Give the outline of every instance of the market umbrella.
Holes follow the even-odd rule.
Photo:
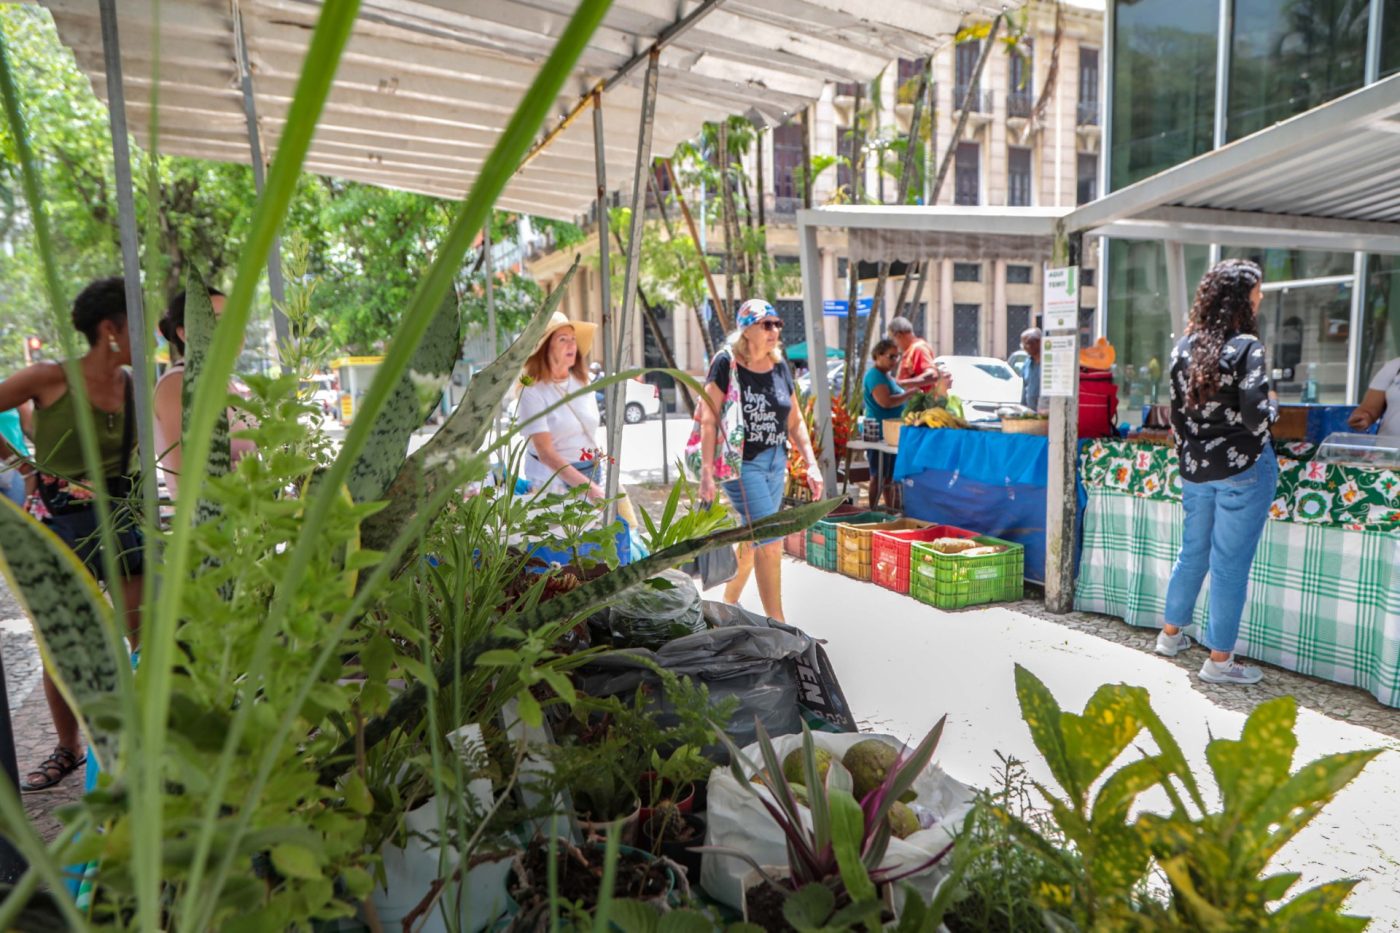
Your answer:
[[[787,347],[786,352],[789,359],[795,361],[806,361],[809,355],[807,342],[804,341]],[[827,347],[826,352],[827,359],[844,359],[844,350],[833,347]]]

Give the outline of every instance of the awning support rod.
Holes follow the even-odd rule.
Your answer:
[[[626,368],[630,361],[630,323],[635,309],[645,208],[646,175],[652,170],[652,148],[659,65],[659,48],[652,48],[645,77],[631,202],[629,238],[621,313],[618,320],[614,358],[618,368],[606,370],[609,375]],[[608,452],[612,465],[608,472],[607,496],[611,499],[619,494],[623,407],[623,392],[615,391],[606,400],[608,404]],[[608,249],[606,241],[600,241],[600,254]],[[609,504],[609,518],[615,513],[615,505]],[[665,430],[664,409],[661,428]]]
[[[120,239],[129,337],[134,375],[134,396],[139,458],[146,515],[152,523],[156,520],[158,507],[153,430],[153,398],[154,372],[149,352],[151,336],[145,317],[127,121],[115,0],[100,0],[99,4],[108,97],[109,117],[114,160]]]
[[[239,2],[233,0],[232,11],[235,51],[240,77],[242,97],[250,151],[250,158],[256,193],[261,198],[265,183],[265,169],[258,125],[253,81],[246,45],[246,40]],[[280,258],[281,240],[279,235],[274,240],[267,259],[269,289],[273,304],[273,319],[279,358],[284,357],[291,340],[290,326],[283,309],[285,300],[285,285]]]
[[[601,304],[601,328],[604,372],[609,375],[617,370],[612,335],[615,320],[612,311],[608,205],[604,145],[603,102],[601,89],[596,89],[591,96],[593,107],[593,128],[595,151],[596,205],[599,251],[599,281]],[[612,413],[620,387],[609,385],[604,389],[604,409],[606,413]],[[607,426],[607,453],[614,458],[616,441],[611,420]]]
[[[685,34],[711,12],[720,6],[725,0],[704,0],[696,8],[664,30],[649,48],[636,54],[620,67],[610,76],[583,93],[571,109],[529,150],[517,169],[517,173],[526,167],[575,121],[593,100],[595,94],[606,93],[625,80],[653,56]]]

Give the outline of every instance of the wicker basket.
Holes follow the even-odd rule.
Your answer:
[[[895,520],[864,524],[843,524],[838,527],[838,569],[841,574],[867,582],[872,579],[872,533],[876,531],[904,531],[927,527],[929,523],[914,519],[901,518]]]
[[[1025,418],[1005,420],[1001,421],[1001,431],[1005,434],[1017,434],[1043,436],[1048,436],[1048,419],[1035,419]]]
[[[898,447],[900,432],[903,422],[898,419],[887,419],[882,422],[883,436],[884,443],[893,447]]]

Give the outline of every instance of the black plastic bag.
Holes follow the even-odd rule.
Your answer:
[[[706,590],[732,580],[738,574],[738,562],[734,547],[724,546],[707,551],[699,555],[696,562],[698,566],[698,576],[701,582],[701,588]]]

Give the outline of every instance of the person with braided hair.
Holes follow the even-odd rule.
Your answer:
[[[1247,594],[1249,573],[1276,489],[1278,470],[1269,428],[1278,418],[1277,398],[1269,382],[1265,349],[1255,333],[1263,273],[1253,261],[1230,259],[1213,265],[1199,284],[1185,335],[1176,343],[1171,356],[1170,411],[1183,485],[1184,525],[1182,547],[1172,573],[1166,597],[1165,623],[1154,648],[1159,655],[1174,656],[1192,645],[1186,632],[1207,573],[1211,576],[1208,625],[1200,640],[1211,652],[1199,672],[1200,680],[1220,684],[1255,684],[1263,678],[1259,668],[1239,663],[1233,656]]]

